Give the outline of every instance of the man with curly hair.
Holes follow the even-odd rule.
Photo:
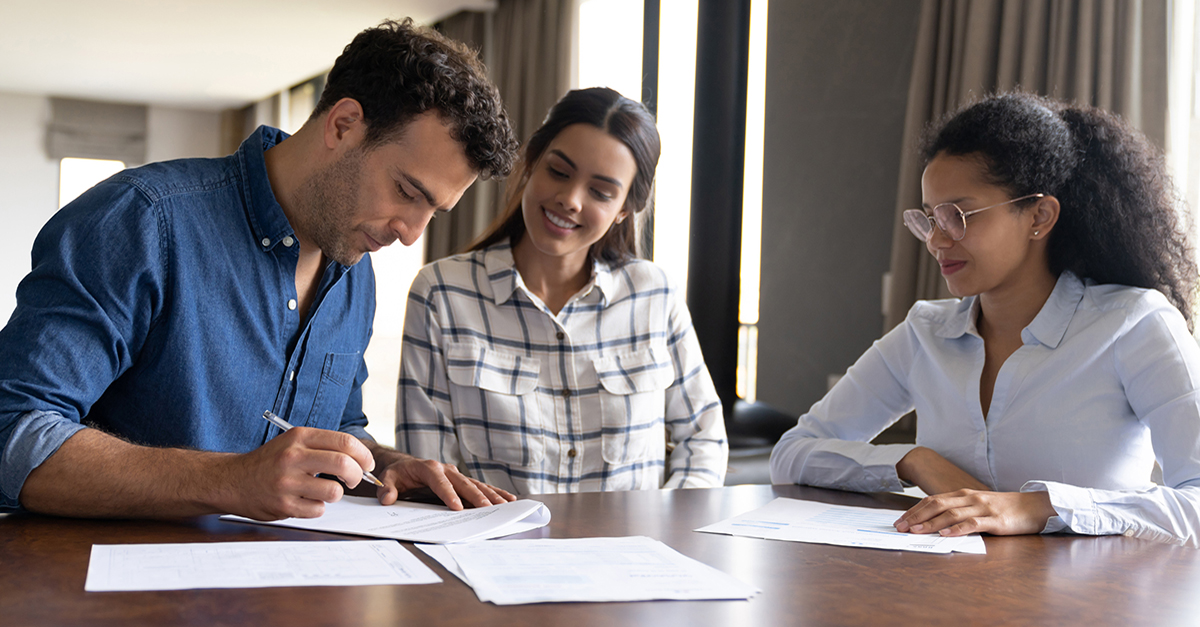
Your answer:
[[[450,210],[477,176],[507,176],[516,146],[497,93],[473,52],[407,20],[386,23],[358,34],[336,62],[316,110],[294,136],[260,126],[231,157],[157,163],[119,173],[81,196],[49,221],[34,243],[31,272],[18,287],[16,311],[0,335],[0,509],[89,517],[172,517],[229,512],[261,520],[318,516],[344,493],[340,484],[317,476],[336,476],[353,488],[371,470],[382,482],[377,498],[387,505],[407,490],[428,486],[452,508],[503,502],[512,496],[459,474],[455,467],[411,457],[378,444],[366,433],[361,394],[375,305],[374,277],[368,254],[398,240],[411,246],[435,212]],[[260,418],[268,409],[297,427],[285,432]]]

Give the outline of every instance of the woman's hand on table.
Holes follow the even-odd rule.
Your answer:
[[[958,536],[982,532],[998,535],[1040,534],[1050,517],[1056,515],[1047,492],[997,492],[963,489],[952,492],[926,497],[903,514],[893,525],[898,531],[924,534],[935,533],[945,536]]]

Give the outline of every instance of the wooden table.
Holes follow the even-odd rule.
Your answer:
[[[1029,536],[985,538],[988,555],[938,555],[793,543],[695,533],[692,529],[754,509],[779,495],[840,504],[904,509],[913,500],[890,494],[866,495],[791,486],[742,486],[719,489],[549,495],[539,497],[553,512],[551,525],[521,537],[567,537],[647,535],[764,590],[749,601],[558,604],[500,607],[479,602],[471,590],[419,551],[413,551],[445,580],[441,585],[330,587],[103,593],[83,592],[91,544],[340,539],[344,536],[219,521],[213,516],[169,522],[72,520],[23,514],[0,517],[0,625],[343,625],[719,625],[723,626],[939,624],[968,625],[1200,625],[1200,551],[1122,537]]]

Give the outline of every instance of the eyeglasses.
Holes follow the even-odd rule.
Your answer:
[[[933,207],[931,213],[927,214],[921,209],[910,209],[903,212],[904,223],[919,240],[927,242],[933,234],[934,224],[946,235],[955,241],[960,241],[965,237],[966,229],[966,218],[970,216],[992,208],[1031,199],[1044,197],[1043,193],[1036,193],[967,212],[965,212],[954,203],[943,203]]]

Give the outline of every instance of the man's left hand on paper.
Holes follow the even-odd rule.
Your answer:
[[[377,497],[382,505],[390,505],[396,501],[400,493],[428,486],[451,510],[462,510],[465,502],[471,506],[480,507],[513,501],[517,498],[508,492],[464,475],[455,466],[431,460],[418,458],[372,443],[371,447],[378,467],[384,470],[375,474],[385,486],[377,489]]]

